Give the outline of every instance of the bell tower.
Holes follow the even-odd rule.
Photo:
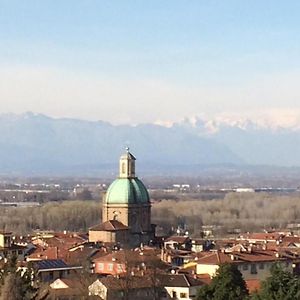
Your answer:
[[[136,158],[129,152],[129,148],[127,146],[126,151],[126,153],[120,157],[120,167],[119,174],[119,178],[135,178],[135,164]]]

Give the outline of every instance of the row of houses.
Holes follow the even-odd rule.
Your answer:
[[[286,270],[296,274],[300,274],[300,236],[295,236],[290,233],[269,232],[263,233],[249,233],[242,235],[235,239],[223,239],[211,241],[192,239],[187,236],[174,236],[165,240],[164,245],[161,251],[161,260],[169,264],[180,272],[185,272],[196,275],[200,278],[213,278],[221,264],[228,263],[236,265],[238,269],[241,273],[251,293],[260,287],[261,282],[270,276],[271,267],[276,263]]]
[[[221,264],[226,263],[235,264],[246,282],[250,292],[260,289],[260,283],[269,276],[271,267],[275,263],[280,264],[284,269],[300,275],[300,237],[287,233],[273,232],[244,234],[235,239],[224,239],[214,240],[194,239],[187,236],[174,236],[157,239],[155,246],[143,246],[133,249],[123,249],[119,244],[90,243],[87,234],[63,232],[38,233],[32,236],[14,236],[9,232],[0,232],[0,257],[2,262],[11,256],[17,256],[20,268],[27,268],[33,266],[40,282],[45,283],[39,292],[39,299],[72,299],[83,295],[88,296],[92,299],[124,299],[126,293],[133,299],[194,299],[199,288],[205,284],[209,284]]]
[[[25,269],[33,265],[40,282],[44,283],[41,288],[37,299],[76,299],[80,296],[88,296],[92,299],[124,299],[124,293],[130,294],[130,299],[189,299],[196,296],[196,292],[205,282],[190,274],[177,274],[171,272],[170,265],[160,261],[160,249],[155,247],[141,247],[134,249],[123,249],[116,245],[96,243],[90,243],[86,235],[75,233],[46,233],[23,237],[15,237],[9,232],[0,232],[0,255],[3,261],[14,255],[18,257],[19,267]]]

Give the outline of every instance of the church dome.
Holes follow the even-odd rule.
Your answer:
[[[108,204],[138,204],[149,203],[150,199],[149,200],[149,195],[147,190],[143,183],[136,177],[132,178],[119,178],[114,181],[109,187],[106,194],[105,201]]]

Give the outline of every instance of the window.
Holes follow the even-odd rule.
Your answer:
[[[120,298],[123,298],[124,296],[124,291],[118,291],[117,294]]]
[[[162,298],[167,298],[168,296],[168,295],[166,291],[162,291],[161,290],[160,295]]]
[[[243,264],[243,269],[244,271],[248,270],[248,264]]]
[[[54,276],[54,275],[53,271],[50,271],[49,274],[49,279],[52,280],[53,280]]]
[[[259,265],[259,269],[264,269],[264,263],[260,263]]]
[[[251,274],[257,274],[256,264],[251,264]]]
[[[99,263],[98,265],[98,269],[101,271],[105,270],[104,269],[104,264],[103,263]]]
[[[113,264],[109,263],[111,264],[108,264],[108,269],[109,271],[113,271]]]
[[[175,298],[176,300],[177,296],[177,292],[176,291],[172,291],[172,298]]]
[[[119,273],[123,272],[123,268],[122,264],[118,264],[117,267],[118,272],[121,272]]]
[[[18,250],[18,254],[21,255],[23,254],[22,250]]]
[[[187,298],[187,293],[180,293],[180,298]]]

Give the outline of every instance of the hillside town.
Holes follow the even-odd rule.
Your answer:
[[[259,292],[263,281],[270,277],[274,264],[294,275],[300,275],[300,237],[291,231],[247,232],[231,238],[214,238],[207,233],[198,237],[191,237],[187,231],[178,229],[175,234],[161,236],[156,233],[156,225],[151,223],[151,204],[148,192],[142,181],[136,176],[135,159],[128,147],[120,159],[119,177],[109,186],[104,196],[102,214],[99,218],[99,223],[89,228],[88,232],[52,231],[41,231],[21,236],[4,230],[0,232],[0,251],[3,286],[1,296],[7,299],[12,287],[6,290],[5,270],[12,265],[16,273],[25,274],[30,271],[30,285],[34,290],[34,297],[25,299],[99,299],[103,300],[126,299],[199,299],[198,290],[210,284],[222,265],[233,265],[241,274],[250,295]]]

